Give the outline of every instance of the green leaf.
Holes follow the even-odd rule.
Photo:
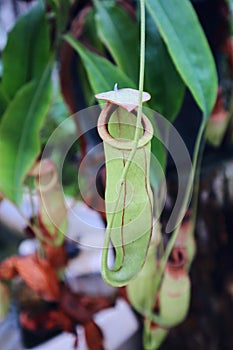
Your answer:
[[[93,106],[95,103],[95,97],[93,93],[92,88],[89,81],[86,69],[85,68],[83,65],[82,61],[79,56],[77,59],[77,66],[78,74],[77,72],[80,81],[81,87],[82,85],[82,90],[85,101],[86,102],[88,106]]]
[[[46,4],[50,7],[50,15],[53,15],[55,23],[55,26],[54,39],[57,44],[60,40],[61,35],[63,34],[66,29],[68,21],[70,9],[71,4],[70,1],[64,0],[46,0]]]
[[[96,19],[99,37],[106,46],[117,64],[135,83],[137,83],[139,71],[139,27],[137,22],[133,21],[129,14],[118,5],[110,6],[107,2],[95,1],[95,5],[97,12]]]
[[[94,8],[91,8],[89,12],[87,14],[85,19],[85,23],[83,29],[83,35],[88,38],[88,42],[92,47],[96,48],[98,52],[103,53],[105,52],[105,49],[103,44],[100,40],[97,29],[97,24],[95,20],[95,13]]]
[[[183,80],[192,93],[198,105],[204,114],[206,119],[211,112],[216,99],[217,89],[217,76],[215,64],[207,40],[199,22],[196,14],[189,0],[147,0],[146,4],[148,10],[157,26],[159,31],[167,46],[168,50],[177,69]]]
[[[1,122],[1,118],[4,112],[7,107],[8,103],[8,99],[5,94],[3,90],[1,84],[0,87],[0,120]]]
[[[15,97],[8,107],[3,116],[0,128],[0,167],[1,171],[0,182],[0,191],[14,203],[19,204],[21,199],[22,191],[22,183],[28,171],[33,164],[40,151],[39,132],[42,126],[44,119],[49,108],[51,97],[51,87],[50,80],[51,72],[48,66],[40,80],[35,80],[25,85],[16,93]]]
[[[185,86],[174,65],[163,41],[152,18],[149,13],[147,13],[146,20],[146,56],[145,79],[145,90],[151,94],[152,98],[148,105],[157,111],[167,118],[169,121],[173,121],[177,115],[181,107],[183,100],[185,90]]]
[[[79,54],[82,60],[88,75],[89,80],[92,88],[95,94],[104,91],[112,90],[115,83],[119,83],[119,87],[128,87],[135,88],[135,85],[129,77],[125,74],[117,67],[106,59],[98,55],[93,53],[87,49],[75,39],[70,35],[68,34],[63,37]]]
[[[9,98],[12,99],[18,90],[25,84],[35,78],[39,78],[43,71],[48,61],[50,53],[49,33],[48,24],[45,15],[44,7],[39,4],[34,7],[27,13],[19,18],[12,30],[9,34],[7,44],[3,53],[3,66],[2,87]]]

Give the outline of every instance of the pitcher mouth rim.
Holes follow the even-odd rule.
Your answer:
[[[115,138],[109,133],[108,128],[108,122],[111,114],[110,113],[113,108],[116,106],[110,103],[107,103],[104,107],[99,116],[97,126],[98,132],[102,140],[106,143],[115,148],[125,150],[132,150],[132,149],[134,145],[134,141],[133,140],[127,141],[129,140],[119,140]],[[144,113],[142,113],[142,118],[143,134],[139,140],[138,144],[137,149],[141,148],[147,145],[151,140],[153,136],[153,128],[151,123]],[[131,124],[126,122],[125,125],[130,124],[128,125],[133,125]]]

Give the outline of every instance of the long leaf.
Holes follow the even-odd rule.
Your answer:
[[[213,57],[210,50],[208,43],[194,10],[189,0],[146,0],[147,8],[158,28],[160,33],[166,44],[169,52],[178,71],[185,83],[192,93],[198,105],[203,112],[205,117],[208,117],[212,109],[216,99],[217,89],[217,75]]]
[[[101,54],[105,52],[105,48],[103,44],[100,40],[99,34],[97,28],[97,21],[94,19],[96,18],[95,9],[93,8],[91,9],[90,9],[86,16],[83,31],[88,39],[88,43],[93,47],[99,52],[101,53]]]
[[[7,97],[4,92],[1,85],[0,86],[0,121],[3,114],[7,107],[8,103],[9,102]]]
[[[0,127],[0,191],[12,201],[17,204],[21,201],[22,182],[28,171],[33,164],[40,151],[39,133],[50,104],[51,96],[51,92],[50,75],[51,77],[50,67],[48,66],[40,80],[35,80],[22,87],[17,93],[14,99],[4,113]]]
[[[167,118],[168,120],[173,121],[177,115],[181,107],[183,100],[185,90],[185,86],[174,65],[163,41],[151,16],[148,12],[146,19],[146,56],[145,79],[145,90],[151,94],[152,98],[148,105],[157,111]]]
[[[133,21],[129,14],[118,5],[110,6],[107,2],[99,1],[95,1],[95,6],[97,11],[96,15],[96,19],[99,37],[106,46],[110,52],[118,66],[136,83],[138,79],[139,65],[139,28],[137,22]]]
[[[93,90],[95,94],[104,91],[112,90],[115,83],[119,83],[119,87],[128,87],[135,88],[135,85],[129,77],[125,74],[117,67],[106,59],[98,55],[93,53],[87,49],[70,35],[68,34],[63,37],[79,54],[82,60],[88,75],[89,80]]]
[[[9,34],[7,44],[3,52],[3,66],[2,87],[8,97],[12,99],[18,90],[25,84],[35,78],[39,78],[45,68],[48,61],[50,52],[49,43],[49,35],[48,24],[45,15],[44,7],[40,4],[34,7],[27,13],[19,18],[12,30]]]

